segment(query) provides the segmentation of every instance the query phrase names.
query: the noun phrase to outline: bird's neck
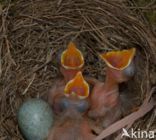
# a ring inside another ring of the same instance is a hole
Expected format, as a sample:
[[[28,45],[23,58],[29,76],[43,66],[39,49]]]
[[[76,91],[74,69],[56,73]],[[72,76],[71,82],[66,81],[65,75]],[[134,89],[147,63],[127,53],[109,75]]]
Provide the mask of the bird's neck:
[[[117,95],[119,90],[119,85],[117,81],[115,79],[113,75],[109,69],[107,69],[106,74],[105,84],[104,84],[103,88],[105,88],[105,90],[109,92],[114,91],[116,91]]]
[[[73,79],[77,73],[78,72],[81,70],[77,69],[79,70],[75,69],[76,70],[68,69],[64,69],[63,72],[63,74],[65,82],[66,83]]]

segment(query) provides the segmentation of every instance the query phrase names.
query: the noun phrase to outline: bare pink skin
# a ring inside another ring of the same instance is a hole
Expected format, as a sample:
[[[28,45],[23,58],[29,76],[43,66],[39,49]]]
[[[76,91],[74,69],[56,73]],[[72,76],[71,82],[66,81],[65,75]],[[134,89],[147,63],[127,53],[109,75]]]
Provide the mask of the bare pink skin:
[[[90,117],[97,120],[97,123],[102,121],[103,125],[102,123],[103,128],[108,126],[117,120],[121,117],[121,109],[119,95],[119,89],[118,84],[122,82],[127,81],[128,79],[125,75],[124,77],[123,71],[119,71],[108,67],[106,73],[106,78],[105,83],[101,82],[97,81],[99,82],[94,83],[94,85],[90,99],[91,101],[91,108],[88,113],[89,117]]]
[[[60,68],[60,72],[61,72],[64,78],[64,80],[67,84],[68,81],[72,80],[79,71],[84,71],[81,69],[66,69],[61,66]]]
[[[65,114],[63,114],[59,120],[54,124],[54,126],[49,133],[48,139],[46,140],[93,140],[95,139],[95,135],[92,134],[91,129],[86,118],[82,118],[80,114],[77,111],[70,109],[68,110],[67,110]]]
[[[79,70],[68,70],[64,68],[61,65],[60,70],[64,77],[64,79],[62,79],[56,80],[56,81],[53,85],[53,86],[48,94],[48,101],[51,106],[53,106],[54,111],[57,113],[59,113],[61,111],[58,106],[59,103],[61,98],[65,97],[64,93],[64,89],[67,82],[74,78],[76,74]]]
[[[61,111],[58,105],[60,101],[60,99],[64,97],[64,93],[63,95],[64,91],[65,83],[63,80],[57,80],[53,85],[53,86],[49,92],[48,95],[48,103],[52,106],[55,113],[60,113]]]
[[[53,107],[54,112],[57,114],[61,113],[64,110],[61,110],[60,105],[62,101],[60,101],[64,98],[66,98],[66,96],[64,94],[64,90],[65,86],[69,80],[72,80],[74,78],[78,71],[82,70],[83,69],[73,70],[69,69],[71,70],[64,69],[62,66],[60,69],[60,70],[64,77],[64,79],[60,80],[62,79],[57,80],[53,85],[53,86],[50,91],[48,95],[48,100],[49,104]],[[74,101],[75,103],[77,102],[78,104],[80,99],[75,96],[76,97],[69,96],[68,99]],[[88,99],[88,98],[84,100],[87,102],[89,102]]]

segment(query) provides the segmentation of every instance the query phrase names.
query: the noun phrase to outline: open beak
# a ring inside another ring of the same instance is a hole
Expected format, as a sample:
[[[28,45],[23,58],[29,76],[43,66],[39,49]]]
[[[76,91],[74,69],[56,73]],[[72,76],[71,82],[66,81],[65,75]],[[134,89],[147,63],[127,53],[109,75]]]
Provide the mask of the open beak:
[[[80,99],[84,99],[88,97],[89,95],[89,86],[87,82],[85,81],[81,72],[78,72],[75,77],[66,84],[64,91],[65,95],[68,96],[72,95],[76,96]]]
[[[71,41],[68,45],[67,49],[62,53],[61,58],[61,63],[62,67],[64,67],[66,69],[73,69],[73,70],[82,68],[84,64],[84,59],[82,53],[81,54],[80,50],[77,49],[75,44],[72,42]]]
[[[104,60],[108,67],[112,68],[113,69],[119,70],[123,70],[128,67],[131,63],[134,57],[136,50],[137,49],[133,48],[131,49],[119,51],[113,51],[105,53],[104,53],[100,55],[103,60]]]

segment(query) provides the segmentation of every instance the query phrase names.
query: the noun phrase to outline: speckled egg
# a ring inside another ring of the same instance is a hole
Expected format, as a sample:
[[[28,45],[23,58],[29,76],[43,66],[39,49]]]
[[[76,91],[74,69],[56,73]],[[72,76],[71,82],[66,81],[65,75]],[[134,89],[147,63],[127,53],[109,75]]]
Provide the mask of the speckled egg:
[[[49,130],[53,124],[53,113],[51,108],[48,103],[40,99],[29,99],[29,100],[23,103],[20,108],[17,115],[18,119],[18,123],[21,131],[23,135],[26,139],[27,140],[45,140],[48,134]]]

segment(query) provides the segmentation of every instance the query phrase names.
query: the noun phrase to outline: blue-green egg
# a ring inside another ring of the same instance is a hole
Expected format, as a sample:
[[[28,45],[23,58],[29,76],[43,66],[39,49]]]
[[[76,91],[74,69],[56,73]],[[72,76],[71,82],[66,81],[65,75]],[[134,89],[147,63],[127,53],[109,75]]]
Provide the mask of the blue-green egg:
[[[48,135],[48,133],[53,124],[53,113],[51,108],[49,104],[44,101],[40,99],[29,99],[29,100],[23,103],[20,108],[18,112],[17,116],[19,127],[23,135],[26,140],[45,140]]]

